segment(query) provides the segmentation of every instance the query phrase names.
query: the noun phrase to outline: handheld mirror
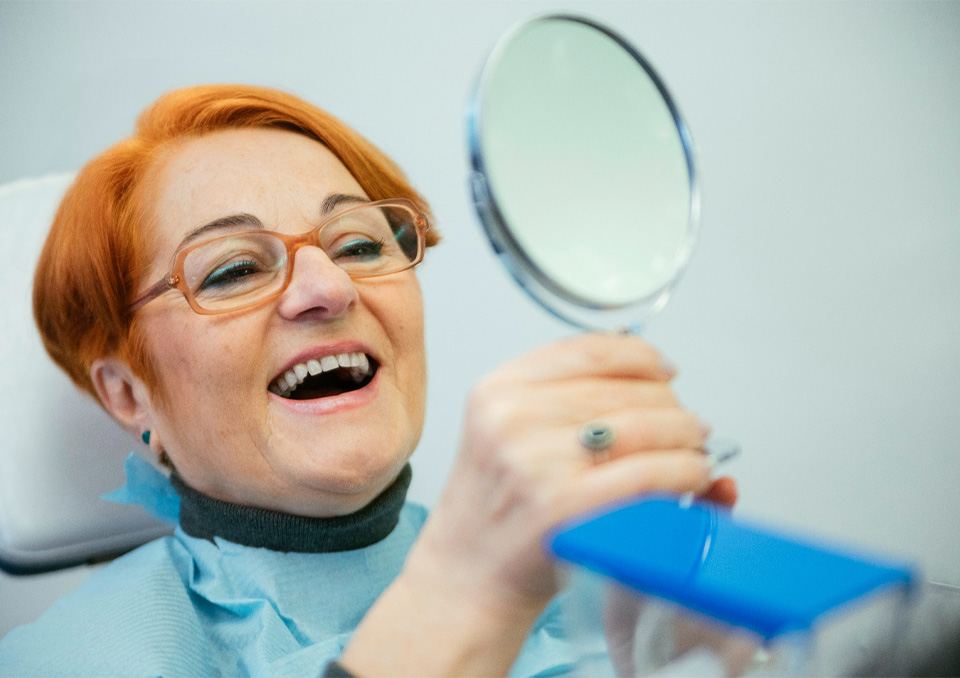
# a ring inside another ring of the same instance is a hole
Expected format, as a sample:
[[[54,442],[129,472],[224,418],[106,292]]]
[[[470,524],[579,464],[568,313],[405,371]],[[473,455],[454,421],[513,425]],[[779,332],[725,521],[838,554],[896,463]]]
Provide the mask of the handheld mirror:
[[[696,240],[698,221],[698,191],[690,140],[684,124],[664,84],[646,60],[620,36],[589,20],[566,16],[549,16],[524,22],[501,38],[484,65],[468,112],[468,132],[472,167],[471,184],[475,205],[493,247],[519,284],[548,311],[581,328],[638,331],[646,318],[664,306],[689,259]]]

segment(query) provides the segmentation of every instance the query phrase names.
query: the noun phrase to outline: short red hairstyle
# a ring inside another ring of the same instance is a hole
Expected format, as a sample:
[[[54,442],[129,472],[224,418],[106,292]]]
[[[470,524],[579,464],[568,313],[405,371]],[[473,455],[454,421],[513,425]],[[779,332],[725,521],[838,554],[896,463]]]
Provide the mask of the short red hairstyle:
[[[253,127],[279,128],[305,135],[323,144],[339,158],[372,200],[405,196],[428,213],[428,204],[409,183],[399,168],[372,144],[335,117],[293,95],[268,88],[238,85],[207,85],[176,90],[161,97],[140,115],[133,135],[93,159],[80,172],[59,206],[36,268],[33,291],[34,315],[47,351],[81,389],[98,398],[90,378],[90,367],[98,357],[115,356],[125,360],[152,390],[159,384],[135,317],[127,308],[141,286],[147,263],[145,224],[151,209],[146,200],[145,179],[163,151],[188,138],[223,129]],[[430,230],[427,245],[434,245],[438,236]]]

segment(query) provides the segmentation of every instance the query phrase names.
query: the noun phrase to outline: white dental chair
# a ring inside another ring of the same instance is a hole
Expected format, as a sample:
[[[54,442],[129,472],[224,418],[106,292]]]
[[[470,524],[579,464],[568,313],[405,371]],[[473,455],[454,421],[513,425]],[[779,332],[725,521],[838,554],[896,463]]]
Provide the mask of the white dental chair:
[[[0,568],[12,574],[32,574],[105,560],[171,531],[138,507],[119,506],[100,499],[100,495],[123,484],[123,458],[143,445],[120,429],[92,399],[80,393],[46,354],[32,317],[32,286],[33,270],[60,199],[73,178],[73,174],[58,174],[0,185],[0,250],[4,259],[0,272],[4,329],[0,334],[0,371],[3,394],[0,398]]]

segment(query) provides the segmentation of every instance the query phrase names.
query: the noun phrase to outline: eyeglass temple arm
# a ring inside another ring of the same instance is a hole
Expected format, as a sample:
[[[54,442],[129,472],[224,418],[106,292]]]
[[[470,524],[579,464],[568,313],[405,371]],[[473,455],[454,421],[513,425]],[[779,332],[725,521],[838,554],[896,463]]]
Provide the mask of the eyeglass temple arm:
[[[147,303],[168,290],[176,286],[176,282],[170,277],[165,277],[154,284],[140,297],[135,301],[129,305],[128,310],[131,314]]]

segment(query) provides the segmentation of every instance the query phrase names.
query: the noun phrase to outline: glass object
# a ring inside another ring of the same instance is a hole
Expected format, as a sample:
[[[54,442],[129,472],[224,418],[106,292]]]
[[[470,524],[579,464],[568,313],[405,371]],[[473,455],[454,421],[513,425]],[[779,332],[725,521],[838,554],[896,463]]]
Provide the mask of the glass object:
[[[523,288],[550,312],[582,328],[639,330],[646,316],[662,308],[688,261],[697,238],[698,193],[690,136],[663,82],[641,54],[612,31],[584,18],[550,15],[525,22],[502,38],[486,61],[468,112],[468,133],[472,165],[471,186],[477,211],[496,252]]]
[[[428,219],[411,201],[404,199],[389,199],[362,204],[336,213],[308,232],[292,236],[277,232],[254,229],[231,233],[182,247],[174,256],[170,272],[130,306],[131,313],[170,289],[180,290],[194,311],[200,314],[214,314],[248,310],[278,297],[286,288],[292,276],[296,250],[306,245],[318,247],[352,278],[370,278],[399,272],[416,266],[423,258]]]

